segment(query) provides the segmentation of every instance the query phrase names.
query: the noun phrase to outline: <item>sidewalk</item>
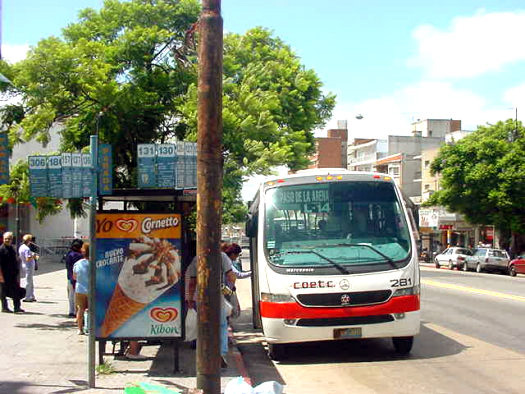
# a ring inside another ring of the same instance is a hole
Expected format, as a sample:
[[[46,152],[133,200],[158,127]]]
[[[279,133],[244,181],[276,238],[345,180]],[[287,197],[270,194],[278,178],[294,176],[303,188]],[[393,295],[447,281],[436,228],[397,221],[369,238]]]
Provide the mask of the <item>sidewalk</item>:
[[[187,343],[181,343],[179,353],[179,373],[173,373],[173,350],[171,345],[144,346],[141,353],[149,358],[143,361],[116,360],[111,356],[105,356],[105,362],[110,363],[114,372],[107,374],[96,374],[96,389],[87,389],[87,336],[78,335],[74,319],[67,316],[66,272],[62,264],[48,261],[41,261],[35,279],[35,293],[38,303],[22,303],[25,314],[0,313],[0,330],[1,334],[0,351],[2,360],[0,372],[0,393],[70,393],[74,392],[97,393],[122,393],[124,388],[134,383],[147,382],[188,393],[191,389],[196,387],[196,375],[195,352]],[[245,376],[245,366],[236,345],[230,347],[228,358],[228,368],[222,370],[221,385],[223,390],[229,380],[238,376]],[[108,343],[105,349],[110,350],[112,344]]]

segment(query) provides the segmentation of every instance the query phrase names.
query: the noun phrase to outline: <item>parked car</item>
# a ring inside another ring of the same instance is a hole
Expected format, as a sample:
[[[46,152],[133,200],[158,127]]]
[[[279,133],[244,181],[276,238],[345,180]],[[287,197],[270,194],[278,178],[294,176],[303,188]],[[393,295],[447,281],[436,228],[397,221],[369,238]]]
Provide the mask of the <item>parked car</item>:
[[[454,269],[452,268],[457,267],[457,269],[461,269],[464,265],[467,257],[472,256],[472,252],[469,249],[461,247],[449,247],[439,254],[435,256],[434,260],[436,268],[440,268],[440,266],[448,266],[449,269]]]
[[[514,276],[516,276],[518,273],[525,274],[525,256],[518,256],[517,258],[511,261],[510,261],[508,269],[509,275]]]
[[[475,248],[472,257],[469,257],[466,262],[466,266],[465,270],[474,269],[478,272],[487,271],[497,271],[507,273],[510,260],[509,256],[505,250],[488,248]]]

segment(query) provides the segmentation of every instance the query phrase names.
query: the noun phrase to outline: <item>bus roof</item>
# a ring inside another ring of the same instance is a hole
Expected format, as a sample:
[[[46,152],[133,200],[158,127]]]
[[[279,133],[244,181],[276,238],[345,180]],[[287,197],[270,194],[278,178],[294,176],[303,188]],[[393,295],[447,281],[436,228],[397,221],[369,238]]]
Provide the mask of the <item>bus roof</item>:
[[[353,171],[343,168],[315,168],[313,169],[300,170],[292,174],[282,176],[268,177],[262,182],[263,184],[267,182],[276,181],[280,179],[291,179],[305,177],[316,176],[339,175],[349,175],[368,176],[379,175],[383,177],[385,176],[387,177],[390,175],[376,172]]]

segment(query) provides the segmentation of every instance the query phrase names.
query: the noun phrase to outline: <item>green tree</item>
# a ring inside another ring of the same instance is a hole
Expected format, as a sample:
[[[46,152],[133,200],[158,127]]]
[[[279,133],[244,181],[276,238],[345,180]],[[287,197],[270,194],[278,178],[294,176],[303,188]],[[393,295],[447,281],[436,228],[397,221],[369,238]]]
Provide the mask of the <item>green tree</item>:
[[[49,140],[50,127],[58,122],[62,124],[62,151],[78,150],[89,145],[89,135],[98,129],[101,142],[112,144],[115,164],[115,187],[132,187],[136,185],[136,145],[140,143],[169,141],[175,138],[196,141],[197,84],[196,48],[193,33],[200,11],[198,0],[106,0],[100,12],[90,9],[81,11],[79,20],[63,30],[63,36],[44,39],[31,49],[26,59],[12,66],[0,63],[0,71],[11,80],[21,93],[22,105],[4,112],[4,124],[8,124],[11,145],[35,138],[45,145]],[[226,35],[224,53],[224,149],[225,165],[224,192],[225,220],[238,220],[245,211],[239,200],[242,181],[251,174],[268,173],[272,166],[285,164],[294,169],[305,167],[313,147],[313,130],[325,123],[334,105],[334,96],[322,94],[320,80],[312,70],[305,70],[298,58],[283,42],[264,29],[256,28],[243,35]]]
[[[442,177],[441,185],[442,189],[431,196],[426,205],[442,205],[455,212],[463,214],[469,222],[477,224],[494,224],[508,236],[510,231],[525,234],[525,160],[525,134],[521,124],[510,119],[505,122],[499,122],[495,125],[481,126],[470,135],[454,144],[443,146],[430,166],[433,174],[440,173]]]
[[[10,170],[10,184],[5,184],[0,186],[0,195],[2,198],[2,202],[6,202],[14,204],[25,205],[32,204],[37,210],[36,219],[42,222],[46,216],[58,213],[62,210],[62,202],[59,200],[51,198],[33,198],[30,193],[30,188],[28,176],[28,165],[27,161],[18,161]]]
[[[274,166],[285,165],[294,170],[305,168],[309,163],[308,157],[314,150],[313,130],[322,126],[329,117],[335,103],[335,98],[332,94],[323,95],[321,82],[313,70],[307,70],[289,47],[267,30],[259,27],[247,31],[244,35],[228,34],[224,42],[224,60],[223,135],[225,166],[224,193],[227,210],[226,216],[233,221],[242,220],[246,209],[241,205],[240,192],[243,180],[254,174],[269,174]],[[188,126],[187,131],[189,138],[196,138],[197,91],[196,86],[192,84],[186,98],[180,107],[183,114],[182,122]]]

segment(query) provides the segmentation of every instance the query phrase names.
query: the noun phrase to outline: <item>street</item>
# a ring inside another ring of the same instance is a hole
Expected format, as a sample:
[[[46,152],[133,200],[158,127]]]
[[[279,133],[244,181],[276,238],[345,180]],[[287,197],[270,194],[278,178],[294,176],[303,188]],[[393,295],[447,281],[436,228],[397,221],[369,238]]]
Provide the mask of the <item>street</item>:
[[[407,392],[411,391],[435,393],[456,392],[460,393],[494,392],[519,393],[525,386],[525,344],[523,340],[525,330],[525,276],[513,277],[494,274],[481,274],[422,267],[422,322],[420,335],[416,339],[410,357],[402,357],[395,354],[390,339],[376,339],[299,344],[290,346],[287,359],[280,362],[272,362],[265,356],[262,337],[251,328],[250,322],[242,321],[237,324],[236,336],[250,374],[254,383],[272,379],[286,384],[286,393],[342,393]],[[238,287],[244,311],[242,319],[250,320],[251,314],[249,306],[250,288],[249,281],[239,281]]]

